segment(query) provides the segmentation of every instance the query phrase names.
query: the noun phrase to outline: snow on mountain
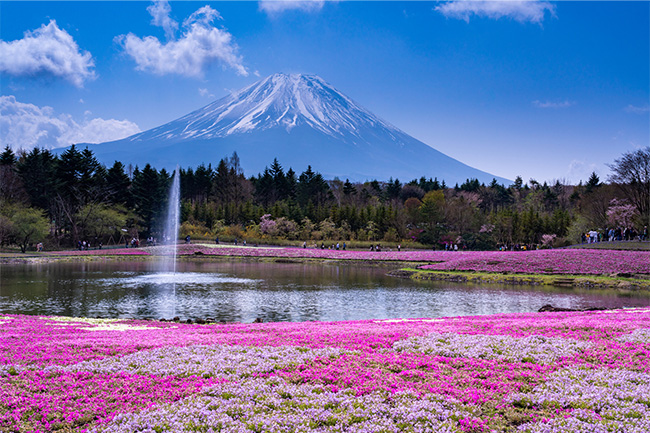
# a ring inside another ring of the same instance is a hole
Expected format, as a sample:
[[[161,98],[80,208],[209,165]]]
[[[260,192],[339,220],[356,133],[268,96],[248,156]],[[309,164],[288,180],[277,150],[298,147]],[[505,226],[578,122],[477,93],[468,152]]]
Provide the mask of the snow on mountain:
[[[387,180],[391,177],[406,181],[423,176],[443,179],[449,184],[475,177],[484,182],[490,182],[494,176],[470,167],[437,151],[375,116],[317,76],[275,74],[169,123],[118,141],[90,146],[100,161],[110,165],[114,160],[141,165],[149,163],[159,168],[172,168],[177,164],[194,167],[202,163],[215,165],[220,159],[237,151],[247,175],[259,173],[276,158],[287,168],[291,167],[299,173],[310,165],[325,176],[362,181],[372,179]],[[498,181],[508,183],[506,179],[496,177]]]
[[[273,128],[281,128],[289,132],[298,125],[306,125],[323,133],[336,138],[348,136],[359,137],[359,129],[382,127],[391,132],[400,133],[395,127],[382,121],[371,113],[360,107],[347,97],[333,88],[317,76],[299,75],[275,74],[172,122],[144,133],[133,136],[129,140],[134,141],[146,139],[211,139],[258,130]]]

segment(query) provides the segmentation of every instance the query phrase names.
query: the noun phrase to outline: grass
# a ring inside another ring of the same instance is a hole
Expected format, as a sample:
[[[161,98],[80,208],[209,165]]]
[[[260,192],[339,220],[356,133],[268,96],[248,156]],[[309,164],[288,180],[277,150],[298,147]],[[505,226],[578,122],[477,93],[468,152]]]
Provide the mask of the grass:
[[[447,271],[425,270],[417,268],[404,268],[389,274],[399,277],[406,277],[418,280],[436,280],[458,282],[465,282],[483,284],[487,283],[494,284],[535,285],[574,287],[608,289],[639,290],[650,290],[650,278],[637,278],[615,277],[599,275],[583,275],[561,274],[546,275],[542,274],[513,274],[467,271]]]
[[[590,244],[578,244],[567,247],[567,248],[588,249],[618,250],[650,251],[650,241],[615,241],[611,242],[602,242]]]

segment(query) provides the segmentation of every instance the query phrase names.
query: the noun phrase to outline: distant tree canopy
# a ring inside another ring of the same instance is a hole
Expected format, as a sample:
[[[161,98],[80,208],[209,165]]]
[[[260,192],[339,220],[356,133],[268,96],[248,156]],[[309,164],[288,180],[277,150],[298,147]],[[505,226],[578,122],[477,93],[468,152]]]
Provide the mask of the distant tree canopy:
[[[609,183],[602,183],[596,172],[578,185],[540,183],[531,178],[526,184],[520,175],[507,187],[494,180],[487,185],[473,178],[451,188],[434,176],[410,180],[406,183],[392,178],[385,182],[375,180],[362,183],[336,179],[327,180],[310,166],[298,173],[275,158],[262,173],[246,178],[236,153],[215,163],[180,169],[182,229],[194,236],[262,239],[343,240],[402,242],[417,242],[437,248],[456,243],[466,248],[485,249],[523,244],[548,246],[579,241],[580,233],[588,229],[601,229],[622,223],[639,228],[647,223],[650,200],[650,148],[624,154],[613,163]],[[126,232],[129,236],[159,236],[173,174],[145,163],[142,167],[126,167],[118,160],[108,169],[98,162],[91,151],[73,146],[58,156],[39,148],[16,154],[7,146],[0,156],[0,243],[27,244],[46,237],[51,244],[69,246],[82,239],[117,240]],[[17,220],[30,221],[27,228]]]
[[[625,153],[619,158],[614,161],[609,167],[612,171],[609,181],[617,185],[626,197],[637,209],[643,221],[650,222],[650,145],[648,147],[634,151]]]

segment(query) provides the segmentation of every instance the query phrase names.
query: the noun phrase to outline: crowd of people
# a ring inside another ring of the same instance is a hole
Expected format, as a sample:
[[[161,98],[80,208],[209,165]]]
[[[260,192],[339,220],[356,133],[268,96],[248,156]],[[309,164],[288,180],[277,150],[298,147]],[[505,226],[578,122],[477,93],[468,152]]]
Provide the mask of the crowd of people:
[[[80,239],[77,243],[77,249],[81,251],[88,250],[92,247],[90,241],[84,240],[82,242]],[[95,238],[95,245],[98,249],[102,249],[103,243]],[[38,243],[40,244],[40,251],[42,251],[42,243]],[[38,251],[38,246],[37,249]]]
[[[648,240],[648,229],[646,225],[642,230],[638,230],[633,227],[616,227],[606,228],[602,231],[596,230],[592,230],[581,235],[581,243],[594,243],[606,241],[612,242],[617,241],[629,241],[638,240],[643,241]]]

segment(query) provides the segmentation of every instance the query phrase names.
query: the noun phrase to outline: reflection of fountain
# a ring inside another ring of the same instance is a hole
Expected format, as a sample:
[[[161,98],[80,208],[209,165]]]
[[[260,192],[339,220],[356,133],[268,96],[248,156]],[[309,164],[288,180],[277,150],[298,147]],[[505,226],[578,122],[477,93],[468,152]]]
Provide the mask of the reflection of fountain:
[[[179,233],[180,213],[180,171],[178,166],[177,166],[172,179],[172,185],[170,189],[168,209],[163,234],[163,256],[159,263],[158,271],[175,273],[176,269],[176,258],[177,252],[176,245]]]

